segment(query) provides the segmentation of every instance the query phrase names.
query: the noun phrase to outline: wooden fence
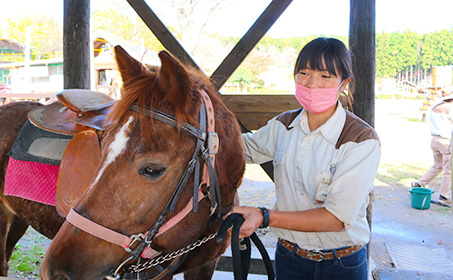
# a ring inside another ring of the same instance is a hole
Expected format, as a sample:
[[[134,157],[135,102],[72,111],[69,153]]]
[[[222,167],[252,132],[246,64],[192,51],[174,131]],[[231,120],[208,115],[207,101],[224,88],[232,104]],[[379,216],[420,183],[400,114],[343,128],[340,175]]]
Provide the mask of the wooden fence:
[[[39,101],[45,99],[43,100],[47,101],[51,99],[54,99],[56,95],[56,92],[49,92],[47,93],[0,93],[0,105],[6,104],[12,102],[20,101],[25,100]]]
[[[219,95],[225,104],[236,116],[248,130],[255,130],[261,127],[267,123],[267,121],[284,111],[300,108],[300,105],[297,101],[294,95],[283,95],[249,94],[223,94]],[[55,98],[55,92],[51,92],[47,93],[0,93],[0,105],[12,102],[24,100],[40,101],[41,100],[49,101]]]

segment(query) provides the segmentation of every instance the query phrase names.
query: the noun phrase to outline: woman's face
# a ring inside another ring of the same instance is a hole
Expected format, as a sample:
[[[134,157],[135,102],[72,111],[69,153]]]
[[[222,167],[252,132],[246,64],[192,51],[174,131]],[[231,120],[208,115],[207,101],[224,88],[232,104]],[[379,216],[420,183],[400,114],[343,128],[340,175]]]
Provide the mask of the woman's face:
[[[340,75],[336,76],[328,72],[324,62],[323,70],[315,70],[311,69],[309,63],[306,69],[301,69],[296,75],[295,79],[296,83],[300,84],[309,88],[337,88],[342,81]]]

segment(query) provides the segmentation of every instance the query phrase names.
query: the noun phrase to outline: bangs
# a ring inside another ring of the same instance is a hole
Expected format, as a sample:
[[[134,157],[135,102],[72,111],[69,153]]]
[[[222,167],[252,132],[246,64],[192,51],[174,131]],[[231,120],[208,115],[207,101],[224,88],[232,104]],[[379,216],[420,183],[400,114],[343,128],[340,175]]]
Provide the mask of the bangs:
[[[308,43],[300,52],[295,65],[294,74],[295,75],[302,69],[307,69],[309,65],[311,70],[327,71],[332,75],[336,77],[341,76],[342,80],[353,77],[352,72],[349,52],[340,40],[329,38],[318,38]]]
[[[308,67],[313,70],[322,71],[328,71],[332,75],[337,76],[337,72],[335,67],[336,63],[335,62],[335,57],[330,53],[332,52],[327,52],[326,48],[322,49],[321,48],[317,49],[308,49],[306,53],[301,57],[300,64],[298,63],[296,66],[297,71],[295,71],[295,75],[302,69],[307,69]]]

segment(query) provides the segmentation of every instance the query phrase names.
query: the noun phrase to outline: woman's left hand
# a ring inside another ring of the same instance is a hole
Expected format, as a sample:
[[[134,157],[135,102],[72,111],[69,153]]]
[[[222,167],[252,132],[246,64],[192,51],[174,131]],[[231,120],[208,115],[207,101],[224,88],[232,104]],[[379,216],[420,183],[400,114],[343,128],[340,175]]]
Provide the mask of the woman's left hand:
[[[261,209],[254,207],[240,206],[236,206],[225,216],[228,216],[233,213],[243,214],[242,215],[245,220],[240,229],[239,238],[243,238],[248,237],[251,235],[262,225],[263,221],[263,215]]]

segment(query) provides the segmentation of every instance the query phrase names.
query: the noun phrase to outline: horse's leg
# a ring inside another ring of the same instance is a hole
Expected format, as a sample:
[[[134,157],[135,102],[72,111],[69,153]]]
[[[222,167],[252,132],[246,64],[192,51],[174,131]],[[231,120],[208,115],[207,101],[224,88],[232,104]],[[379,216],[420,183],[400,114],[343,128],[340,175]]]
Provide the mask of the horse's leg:
[[[7,276],[8,268],[8,262],[6,250],[7,237],[8,233],[12,220],[13,215],[6,207],[6,206],[1,203],[0,204],[0,276]]]
[[[14,250],[16,244],[24,234],[28,228],[28,224],[23,221],[16,215],[14,215],[7,237],[6,248],[6,260],[8,263]]]
[[[200,267],[195,268],[184,272],[184,279],[187,280],[208,280],[212,279],[217,263],[219,259],[219,258],[211,262],[207,263]]]

